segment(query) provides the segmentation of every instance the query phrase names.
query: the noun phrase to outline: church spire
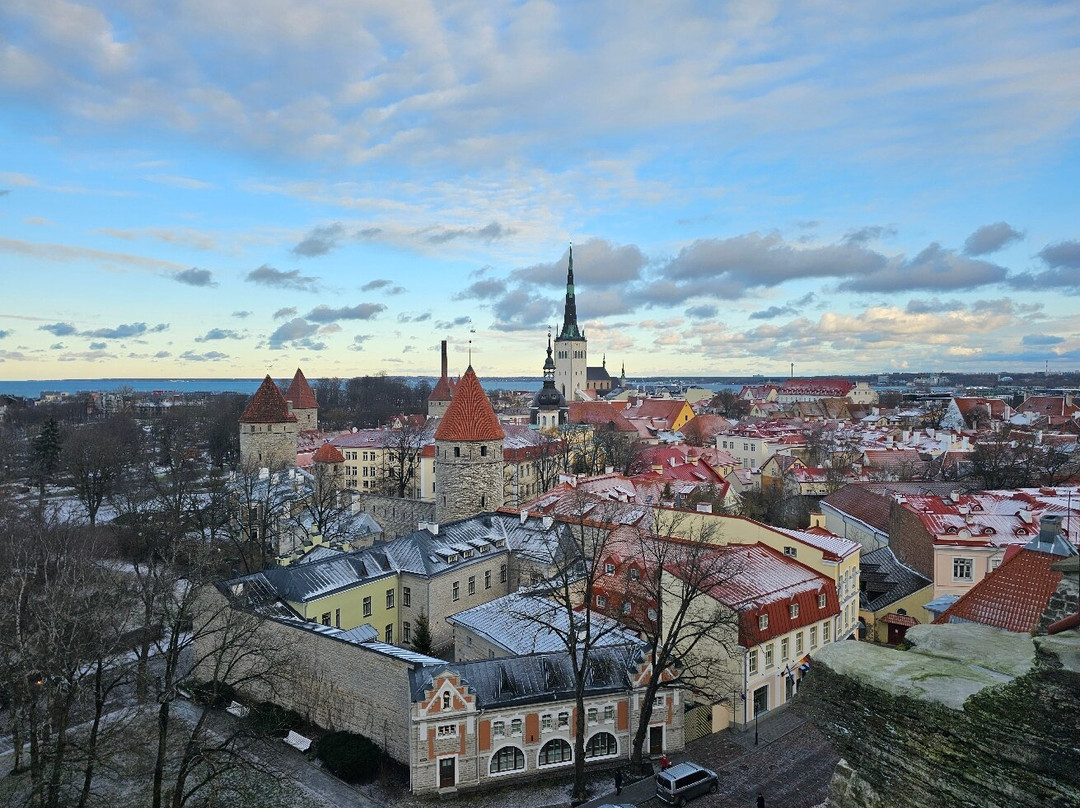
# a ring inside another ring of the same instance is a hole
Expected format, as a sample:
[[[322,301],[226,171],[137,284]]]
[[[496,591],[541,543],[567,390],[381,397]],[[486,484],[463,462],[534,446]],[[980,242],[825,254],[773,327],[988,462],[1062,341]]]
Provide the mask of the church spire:
[[[584,339],[584,335],[580,330],[577,322],[575,293],[574,286],[573,266],[572,243],[569,252],[569,258],[566,293],[564,309],[564,318],[562,327],[557,340],[577,340]]]

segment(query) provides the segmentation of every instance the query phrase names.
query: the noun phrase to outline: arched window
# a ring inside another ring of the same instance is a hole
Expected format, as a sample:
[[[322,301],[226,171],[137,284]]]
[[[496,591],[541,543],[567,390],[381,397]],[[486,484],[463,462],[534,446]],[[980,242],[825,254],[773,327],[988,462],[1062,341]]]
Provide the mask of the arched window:
[[[523,770],[525,767],[525,758],[523,752],[518,748],[514,746],[504,746],[497,751],[491,758],[490,765],[490,774],[503,773],[518,770]]]
[[[447,692],[442,693],[442,709],[446,710],[450,708],[451,704],[451,695]]]
[[[569,743],[563,739],[557,738],[551,740],[543,746],[540,752],[538,764],[541,766],[546,766],[569,762],[572,760],[572,749]]]
[[[611,733],[603,732],[598,732],[589,739],[586,745],[585,752],[586,758],[591,758],[613,756],[618,753],[618,748],[617,739]]]

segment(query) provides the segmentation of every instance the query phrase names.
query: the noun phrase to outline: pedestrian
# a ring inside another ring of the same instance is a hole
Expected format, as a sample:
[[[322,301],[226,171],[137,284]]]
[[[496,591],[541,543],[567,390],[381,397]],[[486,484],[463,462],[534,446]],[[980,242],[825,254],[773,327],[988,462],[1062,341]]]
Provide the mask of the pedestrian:
[[[660,760],[662,771],[668,769],[671,765],[669,760],[666,754],[662,754]]]
[[[622,782],[622,776],[621,769],[616,769],[614,776],[614,782],[616,794],[621,794]]]
[[[766,804],[765,799],[762,793],[759,793],[757,797],[756,804],[757,808],[765,808]]]

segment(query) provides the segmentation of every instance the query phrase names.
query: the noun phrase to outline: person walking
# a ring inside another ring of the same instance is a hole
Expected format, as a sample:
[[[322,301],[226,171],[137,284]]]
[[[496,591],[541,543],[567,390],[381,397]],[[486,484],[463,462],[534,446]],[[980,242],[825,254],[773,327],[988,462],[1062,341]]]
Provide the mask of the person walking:
[[[662,754],[660,760],[662,771],[668,769],[671,765],[669,760],[666,754]]]
[[[766,808],[766,804],[765,799],[762,793],[759,793],[757,797],[756,804],[756,808]]]
[[[621,769],[616,769],[614,776],[614,782],[616,794],[621,794],[622,784],[622,776]]]

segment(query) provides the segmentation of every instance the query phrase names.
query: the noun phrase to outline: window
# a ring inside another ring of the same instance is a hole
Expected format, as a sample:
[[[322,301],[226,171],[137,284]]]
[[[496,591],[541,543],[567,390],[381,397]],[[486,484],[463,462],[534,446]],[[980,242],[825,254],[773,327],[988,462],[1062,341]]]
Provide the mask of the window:
[[[822,624],[822,640],[824,644],[830,642],[830,623],[827,621]]]
[[[793,558],[797,557],[797,548],[794,546],[784,546],[783,551],[784,555]]]
[[[487,446],[481,446],[480,449],[480,453],[481,457],[486,457],[487,455]]]
[[[512,746],[505,746],[501,748],[492,756],[490,764],[490,772],[494,774],[525,769],[525,758],[523,753],[519,748]]]
[[[442,695],[442,709],[446,710],[450,709],[451,703],[451,696],[449,692],[444,692]]]
[[[491,571],[485,571],[484,577],[485,581],[485,589],[490,589],[492,584],[491,579]]]
[[[402,601],[403,607],[411,607],[411,587],[403,587],[402,596]]]
[[[371,597],[369,596],[363,598],[362,607],[363,616],[370,617],[372,613]]]
[[[614,716],[614,706],[610,705],[604,706],[604,711],[603,716],[605,721],[611,721]]]
[[[799,614],[799,607],[798,603],[792,603],[789,607],[789,614],[791,619],[797,618]]]
[[[634,581],[639,580],[640,574],[639,570],[635,567],[630,569],[630,579]]]
[[[632,605],[630,601],[625,601],[622,605],[622,611],[623,615],[630,615],[632,610]]]
[[[789,640],[785,638],[781,642],[781,661],[786,661],[789,657]]]
[[[657,620],[657,612],[655,608],[649,608],[647,613],[649,620]]]
[[[452,599],[455,601],[459,600],[459,582],[455,581],[452,586]]]
[[[597,607],[602,608],[606,606],[607,601],[605,596],[597,594],[595,597]]]
[[[826,594],[822,593],[818,595],[818,608],[823,610],[826,606]]]
[[[803,632],[797,632],[795,640],[795,649],[796,655],[802,654],[804,646],[804,636]]]
[[[468,581],[468,595],[475,595],[476,587],[475,576],[469,576]]]
[[[663,709],[664,705],[664,696],[659,695],[654,697],[654,703],[653,705],[654,709]]]
[[[759,630],[767,630],[769,623],[767,614],[760,614],[759,617]]]
[[[748,652],[748,670],[750,675],[756,674],[758,671],[758,650],[752,650]]]
[[[505,583],[507,579],[507,572],[506,563],[500,565],[500,583]]]
[[[764,663],[766,668],[772,667],[774,663],[774,644],[770,644],[766,646],[764,654]]]
[[[327,626],[331,625],[331,612],[322,613],[321,620],[322,625]]]
[[[341,626],[341,611],[338,607],[335,611],[335,627],[340,628]]]
[[[387,589],[386,592],[386,608],[390,609],[394,608],[394,599],[395,593],[393,589]]]
[[[540,766],[546,766],[569,762],[572,760],[572,749],[570,745],[566,740],[559,738],[555,738],[546,743],[541,749],[538,762]]]
[[[506,725],[504,721],[495,721],[492,725],[492,733],[494,738],[500,738],[505,737]]]
[[[809,641],[811,649],[817,646],[817,627],[812,627],[809,631]]]
[[[520,736],[522,733],[522,719],[513,719],[510,726],[511,728],[511,736]]]
[[[553,723],[553,719],[551,714],[546,714],[541,717],[541,731],[551,731]]]
[[[569,725],[569,712],[560,712],[558,715],[558,722],[557,724],[558,728],[567,728]]]
[[[460,458],[461,454],[461,452],[460,447],[456,446],[454,448],[454,457],[456,458]]]
[[[599,732],[592,736],[588,741],[586,745],[585,754],[586,758],[615,756],[618,752],[618,748],[617,741],[614,735],[606,732]]]
[[[456,724],[446,724],[437,726],[437,738],[447,738],[456,737],[458,728]]]
[[[384,633],[385,637],[385,641],[388,645],[393,643],[393,624],[387,624]]]
[[[403,642],[407,643],[411,643],[411,624],[408,622],[404,622],[403,625],[403,633],[402,631]]]
[[[587,719],[588,723],[592,724],[597,723],[598,719],[598,712],[597,708],[589,708],[587,712]]]
[[[953,558],[953,576],[954,580],[963,581],[971,581],[973,578],[973,559],[969,558]]]

